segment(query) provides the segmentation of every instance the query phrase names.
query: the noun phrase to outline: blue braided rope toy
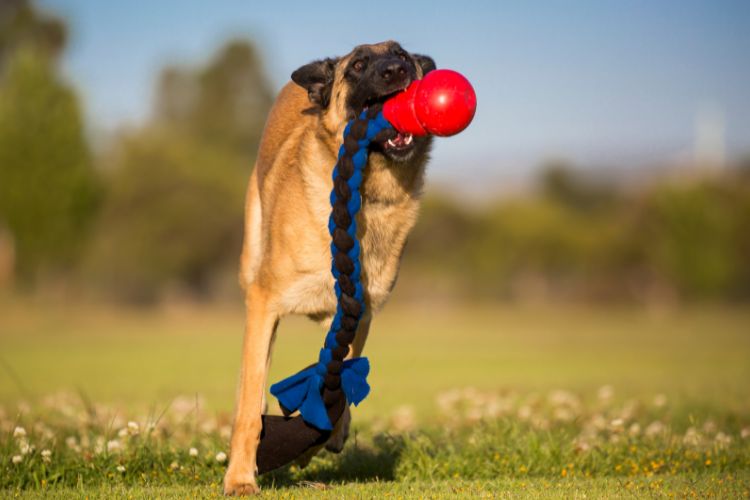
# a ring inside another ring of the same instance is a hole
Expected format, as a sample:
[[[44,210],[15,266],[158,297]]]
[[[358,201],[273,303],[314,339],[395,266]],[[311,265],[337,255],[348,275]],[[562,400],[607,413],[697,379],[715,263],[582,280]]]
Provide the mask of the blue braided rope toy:
[[[341,322],[344,314],[341,304],[341,291],[338,281],[340,274],[332,257],[339,251],[331,242],[332,265],[331,269],[336,282],[334,289],[337,299],[337,309],[323,347],[320,351],[318,363],[271,386],[270,390],[284,408],[291,412],[299,410],[304,421],[322,430],[331,430],[332,426],[322,396],[323,387],[328,365],[332,359],[332,351],[339,346],[335,336],[341,328]],[[364,294],[360,278],[361,271],[359,242],[356,236],[357,229],[356,216],[361,206],[361,196],[359,192],[368,158],[368,148],[372,140],[379,132],[393,126],[383,117],[382,112],[368,122],[366,136],[357,142],[359,147],[352,157],[354,172],[347,182],[352,193],[346,207],[352,221],[346,231],[355,243],[347,253],[354,265],[354,270],[349,276],[355,288],[354,298],[360,306],[359,322],[365,310]],[[369,393],[370,387],[366,379],[370,369],[369,362],[365,356],[344,361],[341,372],[341,387],[348,404],[358,405]],[[333,238],[335,226],[332,213],[329,219],[329,232]],[[330,195],[331,206],[335,204],[338,199],[335,188]],[[344,140],[349,135],[353,120],[347,124],[344,133]],[[343,142],[338,154],[339,160],[346,153]],[[359,115],[362,120],[367,120],[367,109]],[[338,175],[338,161],[333,173],[334,182]]]

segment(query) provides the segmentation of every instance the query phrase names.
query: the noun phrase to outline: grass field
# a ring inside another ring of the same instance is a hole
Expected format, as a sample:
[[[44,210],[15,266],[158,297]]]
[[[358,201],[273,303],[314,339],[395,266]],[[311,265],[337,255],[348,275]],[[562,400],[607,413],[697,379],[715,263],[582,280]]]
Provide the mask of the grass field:
[[[354,434],[342,455],[322,454],[303,470],[293,467],[262,479],[265,495],[287,497],[465,497],[686,496],[744,497],[750,490],[750,312],[737,308],[713,307],[650,310],[608,307],[406,305],[397,301],[376,318],[366,352],[372,363],[372,394],[354,413]],[[4,300],[0,305],[0,487],[9,495],[24,497],[145,497],[178,498],[219,495],[238,368],[243,319],[241,307],[172,307],[150,311]],[[305,320],[292,318],[280,325],[272,382],[312,363],[324,333]]]

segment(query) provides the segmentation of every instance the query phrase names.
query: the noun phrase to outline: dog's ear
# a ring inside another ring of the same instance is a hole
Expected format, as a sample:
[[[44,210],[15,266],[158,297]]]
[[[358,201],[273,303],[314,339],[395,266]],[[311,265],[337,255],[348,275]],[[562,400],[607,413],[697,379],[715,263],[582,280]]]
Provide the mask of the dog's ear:
[[[310,101],[317,107],[324,110],[329,104],[332,90],[337,59],[326,58],[326,59],[315,61],[299,68],[291,74],[291,78],[294,82],[307,90]]]
[[[430,57],[425,55],[417,54],[412,54],[415,60],[422,70],[423,76],[431,71],[436,69],[436,64],[434,60]]]

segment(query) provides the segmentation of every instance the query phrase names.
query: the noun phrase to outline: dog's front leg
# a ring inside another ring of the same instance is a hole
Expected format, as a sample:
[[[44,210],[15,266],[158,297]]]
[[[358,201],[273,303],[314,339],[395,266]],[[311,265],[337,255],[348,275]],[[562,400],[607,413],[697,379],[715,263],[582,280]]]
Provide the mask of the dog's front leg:
[[[224,493],[228,495],[243,495],[255,493],[259,491],[256,481],[256,452],[259,442],[262,424],[261,417],[271,344],[278,317],[272,306],[267,292],[256,285],[251,285],[246,294],[247,319],[243,347],[237,404],[231,441],[230,460],[224,480]]]

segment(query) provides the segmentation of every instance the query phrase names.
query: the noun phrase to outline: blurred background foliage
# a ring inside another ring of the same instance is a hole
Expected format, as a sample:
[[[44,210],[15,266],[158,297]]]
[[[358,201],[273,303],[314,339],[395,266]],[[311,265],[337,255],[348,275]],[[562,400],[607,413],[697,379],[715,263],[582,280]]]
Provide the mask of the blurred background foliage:
[[[235,278],[241,242],[244,192],[273,93],[254,43],[235,39],[218,48],[205,64],[194,67],[165,66],[157,80],[151,118],[139,127],[123,130],[94,155],[87,141],[79,97],[58,69],[58,59],[65,49],[66,27],[62,20],[38,12],[25,0],[0,3],[0,288],[30,293],[52,288],[132,303],[152,304],[174,295],[204,300],[239,296]],[[564,162],[546,164],[533,189],[472,203],[430,190],[419,222],[408,243],[400,286],[404,295],[515,300],[652,301],[748,301],[750,289],[750,167],[740,164],[718,170],[694,168],[652,177],[635,185],[597,178]]]
[[[459,289],[466,295],[501,297],[508,299],[538,299],[567,298],[600,301],[747,300],[750,296],[749,279],[750,169],[741,167],[716,175],[665,178],[635,189],[618,189],[615,185],[590,183],[571,168],[556,164],[547,167],[538,181],[536,192],[492,202],[477,208],[467,208],[457,201],[433,197],[428,199],[405,256],[404,271],[421,276],[442,275],[446,290]]]
[[[0,251],[5,257],[5,282],[14,273],[18,286],[30,285],[43,273],[48,276],[67,271],[84,248],[100,193],[96,172],[85,140],[80,105],[73,89],[60,78],[57,68],[57,59],[65,44],[65,27],[61,21],[39,16],[24,2],[4,2],[0,10],[0,238],[7,249]]]
[[[101,159],[104,182],[104,200],[86,260],[88,281],[110,296],[130,301],[147,303],[157,301],[164,292],[175,292],[205,299],[221,290],[229,275],[234,284],[242,237],[244,194],[264,122],[273,97],[254,47],[247,41],[232,41],[219,49],[204,68],[165,68],[160,76],[152,120],[142,128],[121,134]]]

